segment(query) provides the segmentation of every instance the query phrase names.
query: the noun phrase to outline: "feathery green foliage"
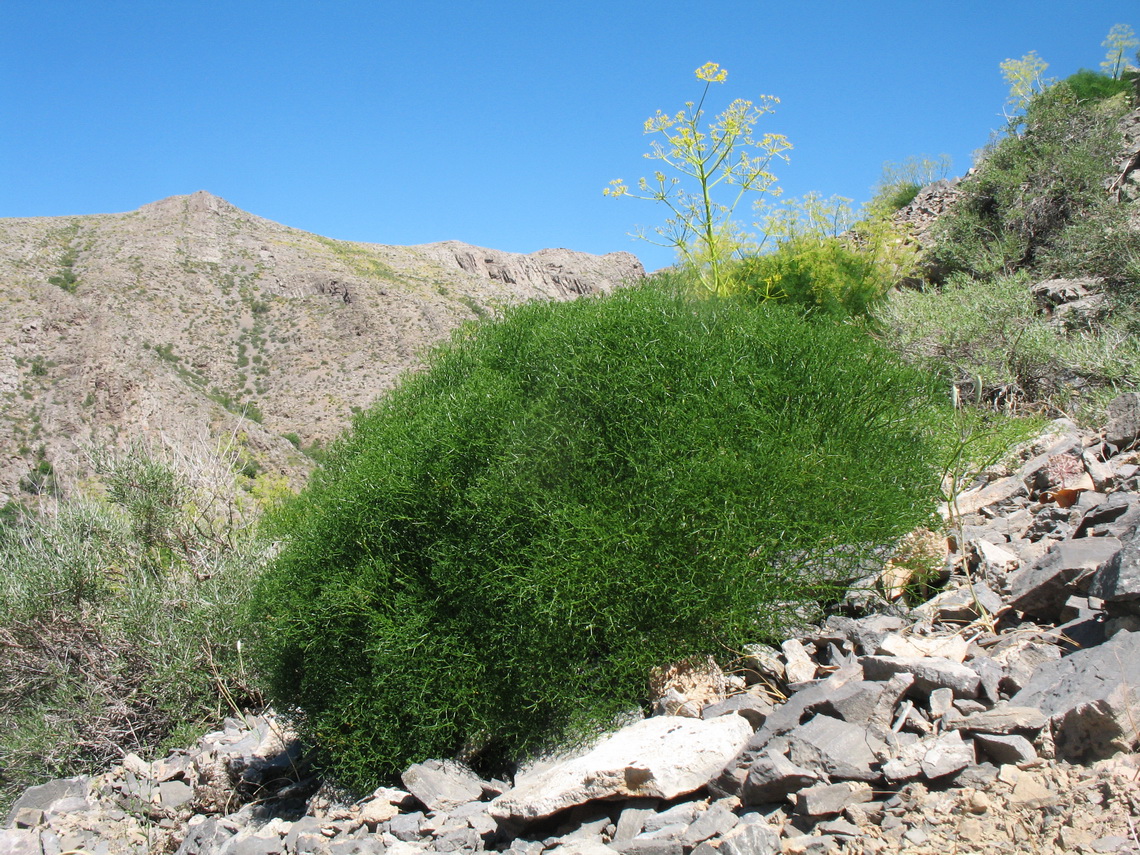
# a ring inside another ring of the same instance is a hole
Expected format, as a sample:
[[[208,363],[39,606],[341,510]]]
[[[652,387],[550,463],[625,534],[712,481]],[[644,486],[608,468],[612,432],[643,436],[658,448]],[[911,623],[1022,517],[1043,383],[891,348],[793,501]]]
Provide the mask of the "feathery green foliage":
[[[657,281],[600,298],[511,308],[502,319],[460,336],[430,359],[430,366],[359,417],[299,498],[276,516],[283,549],[259,585],[253,619],[265,631],[260,654],[279,707],[295,710],[302,730],[324,748],[327,767],[343,782],[364,789],[426,757],[463,755],[486,768],[627,709],[643,698],[649,668],[697,654],[724,653],[752,640],[776,638],[789,623],[836,595],[870,551],[891,542],[930,514],[937,481],[929,460],[933,387],[858,329],[837,323],[812,323],[785,307],[686,295]]]

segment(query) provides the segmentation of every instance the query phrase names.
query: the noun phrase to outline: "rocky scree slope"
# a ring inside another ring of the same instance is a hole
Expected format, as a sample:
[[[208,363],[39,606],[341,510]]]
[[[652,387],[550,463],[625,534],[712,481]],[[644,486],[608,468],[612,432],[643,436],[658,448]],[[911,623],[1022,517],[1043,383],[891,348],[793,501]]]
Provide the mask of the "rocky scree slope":
[[[513,781],[483,780],[454,760],[429,760],[406,769],[401,788],[383,787],[357,801],[340,799],[314,773],[311,754],[273,713],[230,720],[190,748],[150,763],[132,754],[105,775],[58,780],[28,789],[14,805],[0,834],[0,853],[36,855],[173,852],[183,855],[394,855],[485,850],[530,855],[770,855],[774,853],[1073,853],[1140,852],[1136,819],[1140,809],[1140,525],[1140,451],[1140,394],[1118,398],[1106,430],[1092,434],[1060,419],[1009,463],[989,470],[948,509],[951,537],[923,534],[914,541],[943,586],[933,597],[910,608],[900,596],[919,561],[891,561],[849,592],[846,614],[806,628],[777,648],[754,645],[743,651],[738,670],[725,674],[710,660],[678,663],[653,675],[654,714],[627,725],[584,751],[523,766]]]
[[[608,290],[645,274],[635,256],[622,252],[599,256],[554,248],[523,256],[451,242],[405,247],[335,241],[259,218],[205,192],[165,199],[124,214],[0,220],[0,453],[0,502],[38,490],[67,489],[82,469],[81,447],[90,443],[121,444],[133,438],[153,438],[180,448],[214,449],[220,438],[239,436],[245,456],[298,482],[311,464],[282,434],[293,434],[304,445],[331,440],[347,426],[353,409],[367,406],[419,361],[425,348],[445,338],[462,323],[494,312],[497,305],[531,299],[565,299]],[[47,470],[50,463],[53,479],[29,477]]]

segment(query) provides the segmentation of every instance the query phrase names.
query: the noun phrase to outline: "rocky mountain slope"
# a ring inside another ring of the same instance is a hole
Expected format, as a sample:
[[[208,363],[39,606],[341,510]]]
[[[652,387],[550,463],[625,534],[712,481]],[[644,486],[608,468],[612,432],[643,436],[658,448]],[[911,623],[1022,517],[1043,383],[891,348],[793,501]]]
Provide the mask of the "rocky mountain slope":
[[[419,361],[426,347],[445,338],[462,323],[494,312],[496,306],[534,298],[563,300],[610,289],[645,272],[629,252],[595,256],[556,248],[524,256],[451,242],[405,247],[335,241],[259,218],[205,192],[165,199],[125,214],[0,220],[0,461],[0,503],[41,492],[68,491],[84,470],[84,449],[141,439],[209,451],[234,438],[239,456],[297,482],[311,464],[297,447],[327,442],[347,426],[353,410],[367,406]]]

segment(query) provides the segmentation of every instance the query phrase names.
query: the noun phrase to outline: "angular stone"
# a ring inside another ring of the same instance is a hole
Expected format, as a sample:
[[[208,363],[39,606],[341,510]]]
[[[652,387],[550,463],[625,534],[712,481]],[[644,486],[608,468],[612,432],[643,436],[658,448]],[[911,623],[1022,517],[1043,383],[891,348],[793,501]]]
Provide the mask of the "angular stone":
[[[961,771],[975,762],[973,744],[963,740],[957,731],[936,736],[931,736],[902,747],[894,757],[883,764],[882,772],[887,781],[897,782],[911,779],[921,776],[931,781]]]
[[[785,659],[785,672],[787,682],[792,683],[804,682],[814,678],[817,670],[817,666],[810,656],[801,642],[795,639],[790,639],[783,642],[781,646]]]
[[[1035,733],[1045,726],[1047,718],[1039,708],[1026,706],[1015,706],[1009,703],[1002,703],[989,710],[971,714],[947,724],[948,728],[986,734],[1007,734],[1031,732]]]
[[[390,833],[398,839],[405,842],[418,840],[422,835],[422,826],[425,816],[422,812],[413,812],[406,814],[398,814],[389,821]]]
[[[784,663],[773,649],[765,645],[754,644],[745,646],[742,664],[746,670],[746,674],[751,678],[749,682],[756,682],[763,679],[779,682],[783,682],[785,678],[785,672]]]
[[[86,775],[70,778],[56,779],[43,784],[27,788],[13,804],[5,822],[5,826],[11,826],[18,810],[22,808],[31,808],[49,812],[55,803],[71,798],[86,799],[89,779]]]
[[[2,829],[0,833],[0,855],[43,855],[40,834],[36,831],[21,829]]]
[[[740,823],[721,838],[720,844],[716,851],[725,855],[776,855],[781,852],[780,838],[777,829],[759,817],[753,815],[742,818]]]
[[[967,642],[958,634],[925,636],[892,634],[885,637],[875,651],[875,655],[887,655],[899,657],[919,657],[936,656],[960,663],[965,659],[968,647]]]
[[[193,788],[183,781],[172,780],[160,783],[158,788],[160,805],[167,810],[177,810],[192,801],[194,795]]]
[[[598,841],[582,841],[571,841],[548,851],[558,855],[616,855],[617,849],[606,845]]]
[[[639,837],[613,847],[625,855],[683,855],[684,848],[679,839],[654,837]],[[563,851],[563,846],[553,851],[557,853]]]
[[[833,778],[868,781],[878,779],[879,756],[886,751],[886,743],[865,728],[825,715],[818,715],[789,733],[789,757],[793,762],[812,770],[818,770]]]
[[[1107,756],[1123,750],[1131,750],[1138,738],[1134,714],[1140,703],[1140,634],[1122,631],[1098,647],[1077,651],[1062,659],[1042,664],[1022,690],[1009,700],[1012,706],[1035,706],[1049,717],[1058,759],[1079,761]]]
[[[701,717],[705,719],[711,719],[723,715],[736,714],[746,718],[754,730],[761,727],[767,717],[774,709],[774,705],[765,698],[750,692],[733,695],[722,701],[705,706],[702,710]]]
[[[993,615],[1000,611],[1004,604],[1000,596],[982,582],[976,581],[972,585],[944,591],[911,611],[911,616],[949,623],[968,623],[985,614]]]
[[[867,782],[844,781],[836,784],[818,784],[800,791],[796,801],[796,813],[814,817],[838,815],[851,805],[869,802],[873,799],[873,790]]]
[[[1093,575],[1088,590],[1089,595],[1100,599],[1108,603],[1128,605],[1130,610],[1135,610],[1140,600],[1140,536],[1133,535],[1122,546],[1120,550],[1102,564]],[[1098,538],[1095,540],[1110,540],[1115,538]]]
[[[404,787],[431,811],[446,811],[468,802],[479,800],[483,791],[483,781],[466,766],[455,761],[429,760],[410,766],[401,776]]]
[[[1087,538],[1058,542],[1040,559],[1011,577],[1011,594],[1010,605],[1015,609],[1030,615],[1048,620],[1056,620],[1070,594],[1075,592],[1088,593],[1090,577],[1121,549],[1121,542],[1114,537]]]
[[[1023,736],[1016,734],[1000,735],[1002,734],[976,733],[973,738],[976,746],[996,764],[1019,764],[1036,759],[1038,755],[1032,743]]]
[[[693,847],[710,838],[727,833],[739,822],[738,817],[728,805],[726,799],[714,803],[697,817],[686,829],[681,839],[684,846]]]
[[[645,799],[643,800],[630,800],[622,810],[617,822],[613,839],[614,845],[631,840],[643,830],[645,821],[656,813],[657,800]]]
[[[981,539],[970,542],[979,559],[979,570],[983,574],[982,578],[1000,580],[1018,568],[1020,561],[1017,555],[1007,549]]]
[[[1134,393],[1125,393],[1112,400],[1109,404],[1108,411],[1109,420],[1105,432],[1105,438],[1107,442],[1119,448],[1126,448],[1135,442],[1140,435],[1140,394]]]
[[[762,804],[782,801],[790,794],[817,782],[820,776],[816,773],[793,763],[777,751],[768,751],[754,762],[748,771],[741,793],[741,801],[745,804]]]
[[[1010,476],[990,483],[976,489],[964,492],[958,495],[954,502],[954,511],[957,516],[964,516],[975,513],[984,508],[1008,501],[1017,497],[1028,496],[1028,490],[1020,477]]]
[[[744,746],[752,734],[752,726],[741,716],[722,716],[708,721],[674,717],[650,718],[625,727],[603,741],[585,755],[559,763],[520,778],[515,787],[490,803],[490,814],[500,819],[533,820],[593,799],[643,796],[672,799],[705,786]]]
[[[767,750],[770,743],[798,726],[810,710],[822,703],[845,683],[863,678],[863,670],[858,664],[844,665],[823,680],[815,681],[774,709],[760,730],[755,733],[737,757],[733,759],[715,779],[709,783],[710,793],[719,797],[739,794],[752,763]]]
[[[897,674],[906,673],[914,677],[912,691],[925,697],[936,688],[949,688],[960,698],[977,698],[980,682],[978,674],[963,664],[939,657],[911,657],[867,656],[860,659],[866,678],[873,680],[886,680]]]

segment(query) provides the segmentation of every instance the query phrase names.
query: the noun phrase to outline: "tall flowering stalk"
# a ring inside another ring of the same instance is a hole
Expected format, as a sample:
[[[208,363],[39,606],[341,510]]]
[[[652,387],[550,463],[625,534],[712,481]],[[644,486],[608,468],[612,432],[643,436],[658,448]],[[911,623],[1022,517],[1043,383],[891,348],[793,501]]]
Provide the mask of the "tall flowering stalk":
[[[736,99],[706,127],[702,127],[704,116],[703,106],[712,84],[725,82],[728,72],[715,63],[707,63],[694,72],[705,85],[699,102],[686,102],[685,108],[672,116],[659,111],[645,122],[645,134],[660,134],[644,157],[663,162],[675,175],[658,169],[651,178],[638,179],[636,194],[619,178],[603,190],[608,197],[628,196],[664,203],[671,212],[664,224],[654,230],[659,239],[652,239],[640,230],[638,236],[655,244],[676,249],[682,261],[698,269],[702,285],[712,294],[726,294],[731,288],[725,264],[748,244],[750,237],[731,217],[745,193],[779,195],[770,166],[775,158],[787,160],[786,151],[793,147],[784,135],[767,133],[757,137],[753,131],[760,117],[773,111],[779,99],[772,96],[760,96],[758,102]]]

